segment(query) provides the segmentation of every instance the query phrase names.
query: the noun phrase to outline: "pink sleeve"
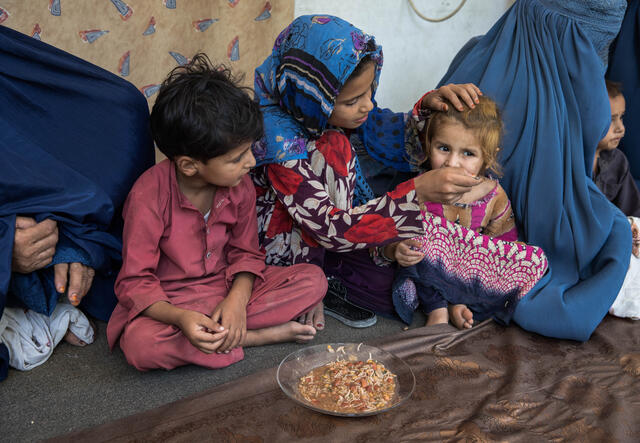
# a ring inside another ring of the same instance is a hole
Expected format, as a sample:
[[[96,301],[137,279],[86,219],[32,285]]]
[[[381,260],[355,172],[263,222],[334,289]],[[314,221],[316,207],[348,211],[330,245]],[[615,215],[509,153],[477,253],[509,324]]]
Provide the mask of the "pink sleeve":
[[[159,206],[157,196],[151,196],[143,186],[136,184],[130,193],[123,209],[124,224],[123,237],[123,264],[115,284],[115,291],[119,301],[128,311],[128,321],[130,321],[155,302],[169,300],[162,288],[156,272],[161,252],[159,246],[165,223],[162,216],[162,210]]]
[[[234,275],[240,272],[249,272],[256,275],[258,278],[263,279],[263,273],[265,269],[265,258],[264,254],[260,252],[258,244],[258,234],[256,208],[256,198],[255,189],[250,179],[247,174],[238,186],[241,197],[237,213],[238,218],[233,228],[229,241],[225,247],[227,261],[229,265],[225,272],[227,282],[231,282]]]

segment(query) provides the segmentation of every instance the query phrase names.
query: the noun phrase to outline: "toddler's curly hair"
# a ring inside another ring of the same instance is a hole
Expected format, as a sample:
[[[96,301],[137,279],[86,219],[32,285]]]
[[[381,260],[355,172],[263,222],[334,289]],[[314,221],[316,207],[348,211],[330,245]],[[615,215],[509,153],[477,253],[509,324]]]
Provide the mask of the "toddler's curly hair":
[[[483,157],[483,168],[479,173],[483,174],[489,171],[499,178],[502,174],[498,156],[504,131],[504,127],[500,112],[496,103],[491,99],[485,96],[480,96],[479,101],[473,109],[463,104],[465,110],[459,111],[448,102],[448,111],[437,111],[432,113],[425,131],[425,139],[423,144],[426,152],[421,166],[428,164],[429,156],[429,145],[441,125],[448,122],[458,122],[468,129],[474,131],[481,146]]]

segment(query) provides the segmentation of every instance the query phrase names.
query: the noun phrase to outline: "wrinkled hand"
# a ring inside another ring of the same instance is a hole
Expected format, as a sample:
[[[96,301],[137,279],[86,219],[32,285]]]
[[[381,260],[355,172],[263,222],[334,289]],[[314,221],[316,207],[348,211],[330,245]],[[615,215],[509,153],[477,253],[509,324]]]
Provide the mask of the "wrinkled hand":
[[[60,293],[64,293],[68,282],[68,288],[67,292],[69,300],[73,306],[78,306],[91,287],[95,273],[94,269],[83,264],[75,262],[76,263],[61,263],[54,265],[54,279],[56,290]]]
[[[202,313],[188,310],[184,310],[180,315],[177,324],[185,336],[194,347],[207,354],[213,353],[217,351],[229,332],[221,326],[221,325]]]
[[[461,102],[463,102],[470,108],[474,108],[479,101],[478,97],[483,94],[478,87],[470,82],[466,84],[447,84],[428,94],[423,98],[421,106],[435,111],[448,111],[448,103],[450,103],[461,112],[464,108]]]
[[[223,327],[229,331],[224,341],[216,352],[226,352],[240,345],[245,340],[247,331],[246,324],[246,303],[243,303],[241,297],[237,297],[230,292],[221,303],[217,305],[212,315],[212,320],[220,323]]]
[[[410,239],[411,240],[404,240],[398,243],[396,247],[394,256],[399,265],[404,267],[408,267],[416,264],[420,262],[424,257],[424,253],[423,253],[416,249],[419,248],[421,244],[418,241]]]
[[[414,183],[418,198],[422,202],[428,201],[449,204],[454,203],[461,199],[464,194],[468,192],[475,186],[482,183],[482,181],[472,176],[462,168],[458,167],[446,167],[425,172],[414,179]]]
[[[57,223],[53,220],[47,219],[37,223],[33,218],[17,216],[16,219],[16,228],[14,238],[14,243],[12,261],[12,271],[26,274],[43,268],[49,264],[52,260],[58,240],[58,232]]]

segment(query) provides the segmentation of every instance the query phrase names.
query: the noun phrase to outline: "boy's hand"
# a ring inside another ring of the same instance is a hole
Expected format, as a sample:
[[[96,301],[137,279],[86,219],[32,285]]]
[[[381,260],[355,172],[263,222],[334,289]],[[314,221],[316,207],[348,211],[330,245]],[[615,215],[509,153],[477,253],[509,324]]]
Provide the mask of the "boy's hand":
[[[207,354],[213,353],[217,351],[227,336],[229,331],[218,323],[202,313],[188,310],[184,310],[180,314],[176,325],[181,329],[183,333],[194,347]]]
[[[448,111],[448,102],[458,110],[462,112],[463,108],[462,101],[470,108],[474,108],[479,101],[478,97],[483,94],[478,87],[470,82],[466,84],[447,84],[428,94],[424,97],[421,106],[435,111]]]
[[[420,247],[420,243],[418,241],[410,239],[411,240],[404,240],[398,243],[395,249],[395,258],[399,265],[406,267],[414,265],[420,262],[424,258],[424,254],[417,249]]]
[[[243,297],[230,291],[226,298],[216,307],[212,315],[212,320],[220,323],[229,332],[224,341],[216,352],[226,352],[240,345],[245,340],[247,331],[246,326],[246,303]]]

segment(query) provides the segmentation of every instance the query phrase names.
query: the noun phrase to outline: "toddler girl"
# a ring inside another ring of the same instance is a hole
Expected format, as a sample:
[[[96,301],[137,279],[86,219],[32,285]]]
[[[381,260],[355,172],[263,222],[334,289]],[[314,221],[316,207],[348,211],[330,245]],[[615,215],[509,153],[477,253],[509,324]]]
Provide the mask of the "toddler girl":
[[[382,252],[385,257],[394,257],[402,267],[398,270],[394,285],[393,300],[397,312],[404,321],[410,324],[413,310],[421,303],[423,311],[428,314],[427,325],[451,322],[459,328],[471,328],[474,322],[474,312],[481,319],[493,316],[505,322],[509,320],[515,304],[544,274],[548,263],[540,248],[514,243],[518,237],[510,201],[495,177],[501,173],[497,158],[503,129],[503,125],[496,103],[482,95],[475,107],[459,111],[450,105],[446,111],[434,112],[425,130],[425,158],[422,164],[430,169],[458,166],[476,178],[480,183],[451,204],[425,202],[422,206],[426,236],[389,245]]]

